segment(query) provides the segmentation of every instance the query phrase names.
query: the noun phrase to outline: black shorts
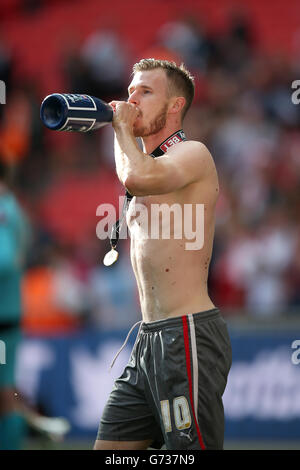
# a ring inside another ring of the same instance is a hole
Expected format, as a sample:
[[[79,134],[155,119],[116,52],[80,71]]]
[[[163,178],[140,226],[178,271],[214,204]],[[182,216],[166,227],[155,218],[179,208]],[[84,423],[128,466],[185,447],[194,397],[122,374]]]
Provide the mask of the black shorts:
[[[217,308],[208,311],[142,324],[129,361],[121,377],[117,380],[103,412],[99,428],[97,439],[115,441],[136,441],[152,439],[151,447],[161,448],[164,443],[166,448],[172,450],[222,449],[224,437],[224,412],[222,398],[231,364],[231,346],[226,324]]]

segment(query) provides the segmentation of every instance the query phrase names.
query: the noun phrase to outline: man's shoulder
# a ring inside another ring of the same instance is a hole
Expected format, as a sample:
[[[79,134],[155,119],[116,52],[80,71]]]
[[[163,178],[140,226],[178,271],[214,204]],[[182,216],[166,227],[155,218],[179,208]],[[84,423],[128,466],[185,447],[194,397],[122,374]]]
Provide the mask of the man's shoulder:
[[[214,166],[214,161],[210,151],[205,144],[199,141],[191,140],[185,140],[174,146],[168,151],[169,155],[176,158],[191,162],[202,166],[203,164],[211,166]]]
[[[195,151],[196,152],[203,154],[207,156],[211,156],[211,154],[207,146],[202,142],[194,140],[187,140],[182,142],[185,144],[185,147]]]
[[[207,157],[211,157],[211,154],[206,145],[202,142],[194,140],[185,140],[173,146],[168,150],[168,153],[174,152],[178,153],[185,152],[183,153],[190,152],[191,152],[196,155],[201,156]]]

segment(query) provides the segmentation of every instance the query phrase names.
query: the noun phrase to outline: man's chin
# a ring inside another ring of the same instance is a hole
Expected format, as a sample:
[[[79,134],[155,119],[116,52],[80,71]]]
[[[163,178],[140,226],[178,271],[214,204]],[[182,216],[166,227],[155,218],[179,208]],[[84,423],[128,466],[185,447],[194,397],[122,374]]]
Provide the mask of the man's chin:
[[[145,133],[145,129],[141,128],[133,127],[133,133],[134,137],[138,138],[139,137],[143,137]]]

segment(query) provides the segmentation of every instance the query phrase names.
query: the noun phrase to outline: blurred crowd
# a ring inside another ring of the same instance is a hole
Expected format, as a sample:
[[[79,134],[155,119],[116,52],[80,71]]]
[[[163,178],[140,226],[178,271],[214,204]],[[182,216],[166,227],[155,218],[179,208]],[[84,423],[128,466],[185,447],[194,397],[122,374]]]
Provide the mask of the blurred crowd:
[[[186,118],[184,126],[188,138],[203,141],[215,159],[220,181],[220,195],[217,207],[215,241],[209,280],[209,292],[214,302],[227,315],[270,316],[300,312],[300,106],[293,104],[291,84],[300,74],[298,57],[290,57],[275,51],[271,56],[260,50],[255,29],[245,12],[235,11],[225,32],[212,35],[206,25],[191,15],[165,23],[155,34],[153,42],[141,56],[172,60],[185,63],[195,77],[196,87],[195,101]],[[28,333],[46,334],[73,331],[83,327],[95,327],[105,330],[128,327],[140,318],[137,290],[128,255],[128,241],[120,241],[120,260],[108,269],[102,264],[103,255],[110,249],[108,240],[99,240],[96,235],[97,218],[96,209],[101,203],[112,203],[118,208],[118,199],[123,190],[117,180],[113,155],[113,134],[111,125],[91,134],[55,133],[44,129],[39,119],[40,91],[34,83],[14,78],[14,68],[17,60],[4,36],[0,34],[0,77],[7,85],[7,104],[0,107],[0,156],[10,169],[11,185],[29,218],[31,241],[23,275],[23,326]],[[111,24],[89,34],[82,44],[71,41],[62,48],[60,69],[66,92],[91,94],[104,100],[125,99],[132,66],[140,57],[135,57],[126,41]]]

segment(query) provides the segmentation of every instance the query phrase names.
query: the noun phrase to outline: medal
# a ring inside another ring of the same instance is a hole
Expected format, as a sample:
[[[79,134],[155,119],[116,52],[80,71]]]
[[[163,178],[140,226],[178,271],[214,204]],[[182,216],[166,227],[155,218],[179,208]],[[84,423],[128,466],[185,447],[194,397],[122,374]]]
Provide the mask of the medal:
[[[105,255],[105,256],[103,260],[103,264],[106,266],[110,266],[116,262],[118,258],[119,255],[117,251],[113,248]]]

